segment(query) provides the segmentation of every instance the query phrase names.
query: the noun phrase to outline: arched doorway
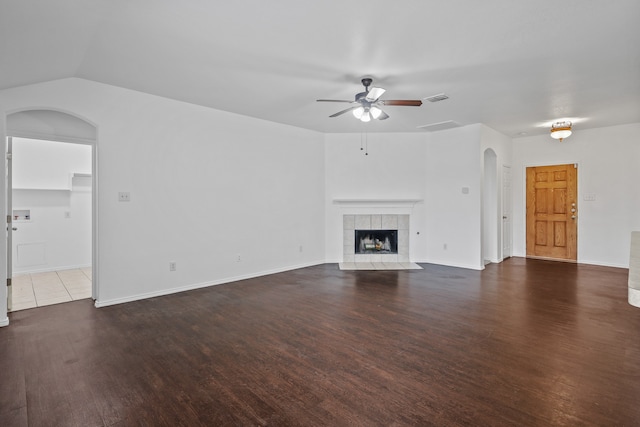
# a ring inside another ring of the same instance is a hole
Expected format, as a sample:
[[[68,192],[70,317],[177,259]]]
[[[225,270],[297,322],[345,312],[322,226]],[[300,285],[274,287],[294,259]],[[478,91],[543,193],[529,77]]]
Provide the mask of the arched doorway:
[[[482,213],[482,254],[483,264],[494,262],[500,262],[500,227],[498,187],[497,164],[497,155],[493,149],[486,149],[484,153]]]
[[[87,120],[67,112],[50,109],[28,109],[7,114],[6,118],[7,150],[12,149],[13,141],[31,141],[32,145],[36,143],[44,143],[48,150],[56,146],[60,147],[65,146],[73,151],[90,151],[89,157],[90,167],[89,173],[72,173],[69,177],[69,194],[73,194],[74,182],[80,183],[90,190],[90,195],[83,196],[90,211],[90,222],[88,232],[90,239],[90,266],[88,270],[90,293],[93,300],[97,299],[99,290],[97,272],[97,198],[96,194],[97,186],[97,127]],[[31,227],[31,212],[27,209],[14,210],[12,204],[12,187],[9,187],[7,197],[7,214],[10,221],[22,219],[23,228]],[[12,234],[19,224],[9,224],[7,231],[7,273],[8,295],[10,295],[12,270],[14,258],[14,251]],[[39,245],[23,246],[27,248],[32,247],[36,257],[45,253],[44,245],[41,241]],[[38,191],[53,199],[53,194],[60,191],[59,186],[50,186],[54,191],[44,191],[48,189],[38,189],[38,185],[34,185]],[[70,210],[63,212],[68,223],[72,221],[73,212]],[[7,169],[11,171],[12,155],[8,151]],[[41,261],[40,268],[46,270],[48,265]],[[73,196],[66,196],[73,200]],[[7,183],[11,184],[9,177]],[[39,226],[45,222],[40,221]],[[9,311],[13,308],[8,306]]]

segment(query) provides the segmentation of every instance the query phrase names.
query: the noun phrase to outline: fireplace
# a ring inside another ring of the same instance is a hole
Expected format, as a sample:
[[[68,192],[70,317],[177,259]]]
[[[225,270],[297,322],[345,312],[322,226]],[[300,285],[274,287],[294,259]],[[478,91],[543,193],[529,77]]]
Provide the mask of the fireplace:
[[[343,262],[409,262],[409,232],[410,216],[406,214],[343,214]],[[361,242],[364,248],[360,250]],[[361,239],[359,233],[364,234]]]
[[[398,247],[397,230],[355,230],[355,245],[354,250],[355,254],[398,254]]]

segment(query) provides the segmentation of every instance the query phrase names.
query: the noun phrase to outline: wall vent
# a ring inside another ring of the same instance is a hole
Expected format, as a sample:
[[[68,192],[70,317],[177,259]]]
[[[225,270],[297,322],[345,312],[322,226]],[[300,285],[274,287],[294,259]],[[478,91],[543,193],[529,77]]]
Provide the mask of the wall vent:
[[[454,128],[461,127],[460,123],[451,120],[419,126],[417,128],[432,132],[442,130]]]
[[[431,102],[437,102],[445,100],[450,98],[446,95],[447,94],[442,93],[438,94],[423,98],[425,100]]]

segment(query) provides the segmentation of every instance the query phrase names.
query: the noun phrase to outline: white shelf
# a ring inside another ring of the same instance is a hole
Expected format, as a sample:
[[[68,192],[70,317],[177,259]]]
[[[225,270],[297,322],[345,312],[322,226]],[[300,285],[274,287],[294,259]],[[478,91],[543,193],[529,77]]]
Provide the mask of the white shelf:
[[[18,190],[43,191],[65,191],[69,192],[72,190],[69,188],[46,188],[26,187],[19,187],[17,188],[15,187],[11,189],[14,190]]]
[[[84,173],[70,173],[68,178],[68,182],[63,186],[45,186],[37,184],[30,186],[15,186],[11,189],[16,190],[32,190],[43,191],[41,190],[50,191],[72,191],[73,187],[72,182],[73,178],[92,178],[92,174]],[[60,185],[60,182],[56,183]]]

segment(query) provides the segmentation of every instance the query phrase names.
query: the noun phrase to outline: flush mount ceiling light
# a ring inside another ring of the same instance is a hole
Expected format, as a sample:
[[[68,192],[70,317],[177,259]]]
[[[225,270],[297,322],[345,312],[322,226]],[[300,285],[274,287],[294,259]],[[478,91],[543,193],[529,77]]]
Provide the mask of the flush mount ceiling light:
[[[560,141],[568,137],[572,134],[572,123],[569,121],[560,121],[553,124],[550,131],[550,135],[551,137]]]

